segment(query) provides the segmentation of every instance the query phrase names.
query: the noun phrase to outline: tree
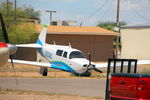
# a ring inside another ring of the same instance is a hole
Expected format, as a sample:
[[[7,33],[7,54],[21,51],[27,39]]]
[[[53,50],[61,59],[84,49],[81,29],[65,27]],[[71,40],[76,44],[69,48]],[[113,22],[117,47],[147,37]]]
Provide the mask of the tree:
[[[31,6],[27,6],[29,7],[26,7],[24,11],[28,14],[30,18],[39,18],[40,16],[40,11],[35,11],[33,7]]]
[[[114,31],[115,26],[116,28],[116,23],[115,22],[111,22],[107,21],[109,22],[102,22],[97,25],[98,26],[109,30]],[[120,26],[123,26],[127,24],[124,22],[120,22]]]
[[[17,21],[14,20],[14,15],[15,11],[14,10],[13,3],[11,2],[8,3],[8,6],[6,2],[2,2],[0,5],[0,13],[2,13],[6,28],[7,28],[7,30],[9,37],[11,43],[28,43],[35,42],[35,41],[37,38],[37,34],[35,34],[35,26],[32,24],[30,24],[26,22],[22,22],[20,19],[38,18],[40,17],[40,13],[39,11],[35,11],[35,9],[31,6],[24,6],[16,9],[17,16],[15,17],[17,17]],[[2,30],[0,26],[0,41],[3,41]]]

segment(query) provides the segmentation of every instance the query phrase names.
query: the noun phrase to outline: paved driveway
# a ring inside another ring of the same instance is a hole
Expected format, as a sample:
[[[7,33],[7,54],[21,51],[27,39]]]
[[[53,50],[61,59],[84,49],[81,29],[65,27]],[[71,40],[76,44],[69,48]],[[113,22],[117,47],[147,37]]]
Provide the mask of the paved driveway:
[[[40,91],[40,92],[42,91],[50,93],[63,94],[78,95],[82,96],[99,97],[104,98],[105,84],[105,79],[76,79],[58,78],[25,78],[18,78],[19,86],[16,86],[15,79],[13,78],[0,78],[0,87],[2,88],[25,90]]]

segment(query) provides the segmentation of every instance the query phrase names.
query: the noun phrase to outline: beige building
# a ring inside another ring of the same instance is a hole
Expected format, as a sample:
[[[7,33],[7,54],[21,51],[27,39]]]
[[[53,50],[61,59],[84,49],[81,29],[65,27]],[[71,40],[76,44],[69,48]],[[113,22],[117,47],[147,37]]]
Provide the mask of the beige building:
[[[88,27],[70,26],[48,26],[46,42],[50,44],[53,44],[54,40],[57,45],[69,45],[69,43],[71,44],[72,48],[75,48],[80,50],[84,52],[87,58],[87,54],[90,53],[92,56],[92,61],[107,61],[108,58],[112,58],[113,56],[113,37],[116,35],[118,35],[118,33],[114,32],[98,27]],[[22,50],[18,50],[17,57],[19,57],[22,59],[21,57],[32,60],[32,59],[36,59],[35,57],[35,53],[33,53],[33,49],[29,50],[23,51],[23,48]],[[36,28],[38,33],[42,30],[42,26],[41,25],[37,25]],[[28,52],[28,55],[26,55],[20,56],[23,54],[21,53],[26,54],[25,52]],[[31,56],[32,55],[34,56]]]
[[[141,59],[145,60],[148,59],[150,60],[150,24],[144,24],[146,25],[142,25],[126,26],[121,28],[121,37],[122,47],[121,54],[121,58],[126,58]]]

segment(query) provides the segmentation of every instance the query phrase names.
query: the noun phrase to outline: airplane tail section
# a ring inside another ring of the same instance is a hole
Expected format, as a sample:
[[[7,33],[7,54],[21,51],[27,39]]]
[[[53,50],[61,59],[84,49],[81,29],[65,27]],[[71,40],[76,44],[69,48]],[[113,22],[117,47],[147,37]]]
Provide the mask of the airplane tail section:
[[[34,44],[21,44],[15,45],[18,47],[23,47],[36,48],[43,48],[41,47],[45,44],[46,38],[47,25],[43,25],[43,28],[40,34],[36,43]]]
[[[40,34],[36,43],[36,44],[40,44],[42,46],[45,44],[46,38],[47,27],[49,27],[47,25],[43,25],[43,28]]]

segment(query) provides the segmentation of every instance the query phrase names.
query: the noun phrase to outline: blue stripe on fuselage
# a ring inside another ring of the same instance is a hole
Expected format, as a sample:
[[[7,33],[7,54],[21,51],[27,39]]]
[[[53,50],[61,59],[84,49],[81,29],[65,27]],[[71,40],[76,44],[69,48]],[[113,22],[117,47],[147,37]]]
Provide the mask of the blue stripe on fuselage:
[[[41,44],[39,45],[43,46],[43,43],[38,39],[36,43],[37,44]]]
[[[65,71],[70,72],[74,74],[76,74],[78,73],[74,70],[68,65],[62,62],[56,61],[52,62],[51,61],[51,66],[52,68],[59,69]]]

